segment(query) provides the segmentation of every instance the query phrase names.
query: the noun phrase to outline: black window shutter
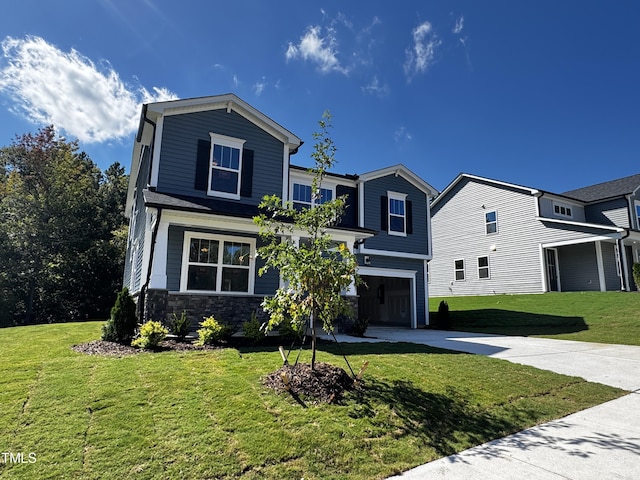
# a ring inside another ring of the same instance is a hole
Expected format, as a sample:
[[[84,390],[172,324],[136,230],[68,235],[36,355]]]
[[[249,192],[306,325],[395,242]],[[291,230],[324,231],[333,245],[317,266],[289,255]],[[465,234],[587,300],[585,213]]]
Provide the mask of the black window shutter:
[[[253,162],[254,158],[254,151],[247,149],[243,149],[242,164],[241,180],[240,195],[243,197],[251,197],[252,195]]]
[[[410,201],[406,201],[406,233],[409,234],[413,234],[413,229],[412,225],[413,219],[412,206],[412,202]]]
[[[387,231],[388,229],[388,197],[386,196],[381,196],[380,206],[381,212],[381,231]]]
[[[197,152],[195,181],[194,188],[201,191],[208,191],[208,183],[210,163],[210,158],[211,142],[208,140],[198,140]]]

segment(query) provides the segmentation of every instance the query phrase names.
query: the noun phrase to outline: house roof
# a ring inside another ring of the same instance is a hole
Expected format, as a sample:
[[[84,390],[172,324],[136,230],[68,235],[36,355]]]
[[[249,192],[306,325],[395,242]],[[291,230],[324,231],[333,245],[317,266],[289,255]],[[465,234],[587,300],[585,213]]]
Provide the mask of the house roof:
[[[640,187],[640,173],[634,175],[597,184],[565,192],[562,195],[585,202],[592,202],[631,194]]]
[[[401,164],[397,164],[386,168],[376,170],[359,175],[358,180],[360,182],[364,182],[393,174],[397,176],[401,176],[418,188],[425,192],[428,196],[433,197],[438,196],[438,191],[420,177],[414,173],[405,166]]]
[[[204,198],[200,197],[193,197],[185,195],[160,193],[152,190],[144,190],[143,193],[146,206],[186,212],[201,213],[241,218],[250,219],[258,215],[260,211],[257,205],[248,205],[211,197]],[[377,232],[373,230],[359,227],[345,227],[337,225],[330,228],[333,230],[347,231],[356,233],[356,237],[361,236],[365,238]]]
[[[460,173],[433,201],[434,206],[450,191],[460,182],[465,179],[475,180],[499,186],[506,187],[518,190],[521,190],[532,195],[538,194],[542,192],[541,190],[519,185],[470,174],[464,173]]]

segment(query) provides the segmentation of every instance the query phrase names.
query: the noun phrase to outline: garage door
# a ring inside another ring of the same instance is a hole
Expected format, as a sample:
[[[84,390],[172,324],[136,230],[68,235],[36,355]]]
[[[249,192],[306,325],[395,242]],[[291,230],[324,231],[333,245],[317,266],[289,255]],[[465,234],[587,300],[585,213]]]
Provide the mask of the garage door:
[[[358,287],[359,303],[358,313],[361,318],[368,318],[371,325],[391,325],[411,328],[411,280],[407,278],[401,278],[363,275],[362,278],[365,284]]]

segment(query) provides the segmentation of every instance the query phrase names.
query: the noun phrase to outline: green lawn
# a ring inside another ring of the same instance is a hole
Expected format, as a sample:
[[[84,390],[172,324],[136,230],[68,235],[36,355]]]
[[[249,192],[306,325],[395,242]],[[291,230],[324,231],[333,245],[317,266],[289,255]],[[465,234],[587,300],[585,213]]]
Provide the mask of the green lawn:
[[[430,314],[435,320],[440,301],[445,300],[449,306],[453,330],[510,335],[533,336],[592,342],[611,343],[631,345],[640,345],[640,292],[572,292],[570,293],[550,293],[534,295],[505,295],[466,297],[430,298]]]
[[[100,322],[0,328],[0,452],[35,454],[37,463],[13,464],[0,462],[0,478],[103,479],[144,478],[244,478],[366,479],[383,478],[417,465],[620,396],[621,390],[500,360],[451,352],[410,344],[351,344],[342,346],[355,369],[369,359],[362,393],[348,396],[343,405],[300,405],[288,395],[279,395],[261,386],[261,377],[282,365],[276,348],[152,353],[119,358],[89,356],[72,351],[69,346],[99,338]],[[345,367],[344,360],[332,346],[322,345],[318,359]]]

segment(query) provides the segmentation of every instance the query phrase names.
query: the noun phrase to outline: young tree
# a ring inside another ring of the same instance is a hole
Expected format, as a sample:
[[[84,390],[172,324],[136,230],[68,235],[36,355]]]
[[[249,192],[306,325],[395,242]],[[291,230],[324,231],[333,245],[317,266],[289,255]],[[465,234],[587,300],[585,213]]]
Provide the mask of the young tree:
[[[319,122],[320,130],[312,135],[316,141],[312,155],[316,166],[309,171],[313,174],[312,186],[312,207],[297,210],[290,201],[285,203],[276,195],[265,196],[260,206],[262,213],[254,219],[266,244],[258,249],[258,255],[265,262],[259,271],[260,276],[271,268],[277,269],[285,285],[277,290],[274,296],[264,300],[263,307],[270,316],[268,328],[272,328],[289,319],[295,326],[305,328],[308,320],[312,339],[312,353],[311,368],[315,369],[316,349],[316,331],[319,324],[327,332],[332,332],[334,320],[341,315],[352,317],[352,308],[342,293],[354,282],[359,283],[356,258],[343,243],[337,244],[333,241],[329,232],[330,228],[338,223],[345,208],[345,198],[341,197],[327,201],[321,198],[321,186],[327,172],[335,163],[334,157],[336,148],[328,132],[332,115],[326,111]]]

